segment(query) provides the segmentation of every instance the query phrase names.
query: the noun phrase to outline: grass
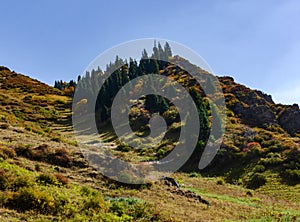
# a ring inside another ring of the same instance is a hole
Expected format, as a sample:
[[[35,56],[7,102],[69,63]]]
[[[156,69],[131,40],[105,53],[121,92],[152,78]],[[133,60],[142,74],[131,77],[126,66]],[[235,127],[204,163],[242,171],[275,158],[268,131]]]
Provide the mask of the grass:
[[[4,161],[1,164],[1,169],[6,170],[6,174],[12,175],[10,180],[12,183],[21,177],[26,177],[29,182],[19,187],[13,186],[14,190],[10,184],[0,190],[0,206],[10,209],[15,210],[20,213],[24,213],[31,216],[34,211],[42,218],[52,215],[56,218],[75,220],[79,218],[97,221],[105,220],[109,221],[113,220],[124,221],[139,219],[143,221],[156,221],[159,217],[152,205],[144,201],[132,198],[115,199],[114,197],[110,197],[104,198],[101,191],[72,182],[69,186],[61,186],[61,179],[64,178],[60,173],[59,177],[55,174],[32,172],[26,169]]]
[[[300,208],[298,202],[300,198],[300,184],[287,184],[280,173],[287,169],[294,170],[298,167],[298,151],[293,151],[295,144],[299,143],[300,139],[296,137],[290,137],[274,126],[270,131],[259,128],[250,128],[241,124],[239,119],[232,114],[228,121],[228,128],[223,147],[217,158],[218,164],[215,168],[208,172],[176,173],[172,175],[181,185],[183,189],[195,192],[210,203],[209,207],[196,200],[176,193],[173,187],[166,185],[163,181],[153,182],[148,185],[132,187],[116,183],[104,177],[92,168],[87,165],[72,134],[70,123],[70,98],[48,86],[23,76],[19,80],[9,77],[9,73],[2,73],[0,80],[1,84],[0,95],[1,100],[0,113],[0,169],[3,176],[3,185],[0,192],[0,221],[152,221],[298,221],[300,217]],[[139,161],[146,158],[157,158],[155,152],[164,155],[166,147],[148,153],[128,152],[115,151],[123,154],[125,159],[130,161],[134,159]],[[244,188],[255,173],[262,174],[266,179],[266,183],[253,190]],[[110,142],[114,141],[114,137],[109,126],[104,126],[102,136],[103,140]],[[18,155],[18,147],[28,148],[28,155]],[[244,131],[252,131],[254,136],[244,137]],[[64,159],[70,160],[69,164],[58,164]],[[291,176],[297,177],[297,172],[292,171]],[[181,79],[184,84],[188,83]],[[7,80],[2,77],[6,76]]]
[[[261,202],[259,198],[252,198],[252,199],[245,197],[231,197],[227,195],[222,195],[211,193],[201,192],[197,189],[193,188],[188,188],[185,190],[189,190],[198,194],[199,194],[204,197],[207,197],[215,199],[222,201],[230,202],[235,204],[248,206],[251,207],[258,207],[261,205],[257,202]]]
[[[279,188],[271,181],[255,192],[251,196],[247,195],[248,190],[237,186],[228,184],[224,185],[215,185],[215,182],[219,179],[213,178],[196,178],[198,179],[188,178],[188,185],[183,188],[197,193],[213,202],[226,204],[243,207],[247,210],[251,210],[256,214],[255,218],[267,218],[277,220],[280,215],[290,219],[299,218],[300,214],[300,207],[297,203],[299,196],[299,187],[289,187],[291,186],[281,184],[280,191],[270,189],[270,185]],[[250,211],[247,214],[245,210],[244,216],[247,221],[254,217]],[[187,179],[184,174],[179,177]],[[269,193],[264,192],[269,190]]]

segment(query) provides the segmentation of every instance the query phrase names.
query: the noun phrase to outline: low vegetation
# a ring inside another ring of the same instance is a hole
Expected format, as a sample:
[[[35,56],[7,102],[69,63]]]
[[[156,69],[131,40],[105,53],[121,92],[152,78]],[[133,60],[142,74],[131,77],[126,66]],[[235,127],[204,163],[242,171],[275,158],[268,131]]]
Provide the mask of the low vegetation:
[[[194,167],[182,169],[172,175],[171,181],[161,180],[138,186],[118,183],[103,176],[89,165],[84,158],[72,134],[71,117],[71,101],[76,84],[73,80],[68,83],[56,81],[56,89],[5,68],[0,66],[0,221],[182,221],[297,221],[300,217],[299,201],[300,197],[300,134],[292,132],[290,120],[281,118],[284,112],[290,113],[296,106],[288,106],[274,104],[271,98],[261,92],[252,90],[236,83],[229,77],[220,78],[227,105],[227,127],[223,143],[214,160],[209,167],[201,171]],[[132,128],[142,135],[150,132],[148,122],[152,113],[159,112],[167,121],[168,131],[163,141],[152,149],[139,148],[134,149],[126,144],[118,142],[109,123],[109,109],[101,107],[102,119],[98,119],[102,125],[100,133],[105,141],[117,144],[112,151],[115,155],[128,161],[136,162],[161,159],[172,150],[180,133],[181,126],[176,108],[169,102],[157,97],[140,99],[132,106],[130,115]],[[198,103],[203,126],[210,127],[210,110],[204,94],[188,75],[171,64],[149,64],[160,73],[169,76],[190,89]],[[128,64],[123,64],[117,77],[133,72]],[[260,111],[261,117],[250,123],[252,110]],[[206,140],[204,136],[198,143],[198,147],[201,152]],[[139,68],[135,61],[130,61],[134,67]],[[95,78],[97,69],[93,73],[89,78]],[[168,53],[169,58],[180,60],[180,57],[171,57]],[[106,105],[112,101],[106,99]]]

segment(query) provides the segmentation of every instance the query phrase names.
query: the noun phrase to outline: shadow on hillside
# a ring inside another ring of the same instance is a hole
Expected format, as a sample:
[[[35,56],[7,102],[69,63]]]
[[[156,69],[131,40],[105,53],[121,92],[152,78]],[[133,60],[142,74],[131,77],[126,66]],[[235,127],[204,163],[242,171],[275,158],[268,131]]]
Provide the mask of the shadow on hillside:
[[[66,118],[58,119],[51,119],[51,122],[52,120],[55,124],[65,126],[63,127],[68,127],[72,126],[72,115],[68,115]]]

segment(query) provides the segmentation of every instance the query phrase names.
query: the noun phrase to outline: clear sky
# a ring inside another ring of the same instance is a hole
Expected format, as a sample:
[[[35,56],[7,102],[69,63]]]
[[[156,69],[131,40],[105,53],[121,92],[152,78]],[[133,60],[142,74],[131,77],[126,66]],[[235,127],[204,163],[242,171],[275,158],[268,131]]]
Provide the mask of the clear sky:
[[[206,60],[218,76],[230,75],[238,82],[273,95],[275,101],[287,104],[300,103],[300,1],[258,0],[245,1],[225,0],[206,1],[196,0],[185,1],[157,0],[148,1],[138,0],[121,1],[85,0],[12,0],[0,2],[0,64],[52,85],[55,80],[65,80],[76,79],[93,59],[104,51],[122,42],[142,38],[154,37],[168,39],[184,44],[194,50]]]

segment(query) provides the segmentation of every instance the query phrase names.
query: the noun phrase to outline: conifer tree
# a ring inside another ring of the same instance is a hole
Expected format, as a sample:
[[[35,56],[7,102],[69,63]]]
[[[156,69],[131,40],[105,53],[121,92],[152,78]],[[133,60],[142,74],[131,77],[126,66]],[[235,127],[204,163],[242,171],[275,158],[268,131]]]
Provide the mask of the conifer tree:
[[[165,57],[167,60],[168,62],[169,57],[173,56],[172,55],[172,51],[170,46],[168,42],[166,42],[164,46],[164,49]]]
[[[160,60],[164,60],[164,51],[159,41],[158,43],[158,58],[156,59]]]
[[[134,60],[131,58],[130,57],[129,67],[129,71],[128,75],[130,79],[131,80],[137,77],[138,75],[138,66],[136,60]]]

